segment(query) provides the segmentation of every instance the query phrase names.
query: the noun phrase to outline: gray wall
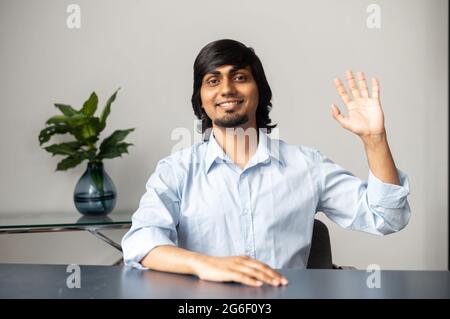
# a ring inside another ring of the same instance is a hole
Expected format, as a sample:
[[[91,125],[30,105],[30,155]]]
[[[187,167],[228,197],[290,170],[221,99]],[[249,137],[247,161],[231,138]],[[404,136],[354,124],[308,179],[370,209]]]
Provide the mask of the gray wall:
[[[99,96],[101,105],[117,87],[122,88],[112,109],[106,133],[119,128],[137,127],[128,140],[136,145],[130,148],[130,155],[104,162],[119,191],[117,210],[136,210],[147,180],[159,159],[169,154],[176,142],[169,138],[176,127],[194,128],[193,115],[190,104],[193,61],[199,50],[208,42],[222,38],[234,38],[254,47],[264,64],[273,93],[273,120],[280,126],[280,137],[290,143],[307,145],[316,148],[363,179],[367,179],[368,167],[363,148],[358,138],[341,128],[331,117],[329,105],[340,101],[331,80],[348,68],[365,71],[367,76],[377,76],[381,83],[381,94],[390,144],[397,166],[409,174],[412,191],[409,199],[413,214],[409,226],[399,233],[382,237],[341,229],[321,215],[330,227],[335,263],[363,268],[375,262],[385,269],[447,269],[448,170],[448,142],[447,41],[448,5],[446,0],[408,0],[282,1],[238,0],[220,1],[66,1],[33,1],[1,0],[0,5],[0,98],[1,102],[0,133],[0,214],[28,212],[61,212],[74,210],[72,196],[74,185],[84,170],[85,164],[67,172],[54,172],[58,159],[40,148],[36,138],[46,119],[55,114],[53,103],[60,102],[80,106],[94,89]],[[113,249],[85,233],[0,235],[0,262],[109,264],[119,256]],[[81,5],[81,29],[68,29],[66,8],[71,2]],[[370,29],[366,26],[367,6],[373,2],[381,7],[381,29]],[[119,241],[124,231],[109,231],[111,236]]]

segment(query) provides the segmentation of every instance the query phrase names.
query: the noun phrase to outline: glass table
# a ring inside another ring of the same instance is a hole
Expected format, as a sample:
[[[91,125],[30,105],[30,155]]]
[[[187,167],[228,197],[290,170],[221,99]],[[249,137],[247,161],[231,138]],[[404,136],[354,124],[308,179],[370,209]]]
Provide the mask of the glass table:
[[[73,231],[87,231],[96,237],[102,240],[122,252],[121,246],[105,235],[99,230],[112,229],[116,229],[127,228],[131,226],[131,217],[134,212],[112,212],[105,216],[85,216],[75,211],[70,213],[22,213],[0,214],[0,234],[27,233],[50,232]]]

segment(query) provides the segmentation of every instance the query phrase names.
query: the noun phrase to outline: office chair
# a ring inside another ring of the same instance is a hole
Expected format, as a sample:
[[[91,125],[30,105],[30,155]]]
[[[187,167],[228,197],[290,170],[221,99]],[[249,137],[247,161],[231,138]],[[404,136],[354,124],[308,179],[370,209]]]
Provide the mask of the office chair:
[[[315,219],[314,222],[312,238],[311,243],[310,254],[308,259],[307,268],[310,269],[333,269],[332,256],[330,238],[327,226],[319,220]]]
[[[312,239],[311,243],[310,254],[307,265],[307,269],[357,269],[352,266],[338,266],[333,264],[332,260],[331,243],[328,228],[324,223],[319,220],[315,219],[314,222]]]

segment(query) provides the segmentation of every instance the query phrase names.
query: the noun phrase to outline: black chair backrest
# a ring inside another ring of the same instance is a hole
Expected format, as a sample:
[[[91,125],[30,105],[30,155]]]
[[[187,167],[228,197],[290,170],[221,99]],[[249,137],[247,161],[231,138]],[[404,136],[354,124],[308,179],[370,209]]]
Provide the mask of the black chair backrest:
[[[331,248],[330,238],[327,226],[319,220],[315,219],[314,223],[311,247],[307,267],[309,269],[333,269],[332,257]]]

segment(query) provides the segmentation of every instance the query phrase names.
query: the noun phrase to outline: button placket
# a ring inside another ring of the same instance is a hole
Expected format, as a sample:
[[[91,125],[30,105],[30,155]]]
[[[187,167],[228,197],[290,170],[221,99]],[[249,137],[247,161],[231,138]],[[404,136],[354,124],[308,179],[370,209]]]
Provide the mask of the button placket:
[[[248,256],[255,258],[255,255],[253,241],[253,229],[251,212],[250,203],[251,205],[250,198],[250,191],[248,179],[246,173],[240,175],[239,182],[239,191],[242,209],[241,214],[241,219],[244,225],[245,253]]]

